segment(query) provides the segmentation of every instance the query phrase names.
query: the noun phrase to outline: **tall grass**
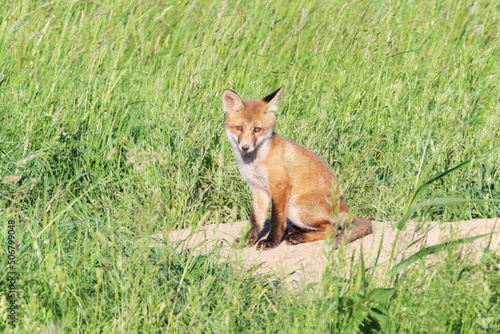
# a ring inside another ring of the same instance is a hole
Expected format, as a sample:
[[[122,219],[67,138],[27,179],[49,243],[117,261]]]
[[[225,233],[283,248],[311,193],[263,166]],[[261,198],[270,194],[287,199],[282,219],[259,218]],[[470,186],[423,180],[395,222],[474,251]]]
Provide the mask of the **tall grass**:
[[[232,88],[245,97],[263,97],[281,85],[285,86],[275,131],[318,152],[340,177],[345,197],[355,215],[394,221],[400,219],[412,193],[423,183],[422,178],[448,170],[500,143],[500,52],[499,46],[500,5],[493,1],[365,1],[350,3],[334,1],[172,2],[140,1],[0,1],[0,216],[3,237],[7,235],[7,220],[17,220],[18,324],[13,331],[30,333],[38,331],[133,332],[159,331],[200,332],[344,331],[378,329],[386,331],[498,331],[498,276],[493,253],[480,265],[465,264],[466,255],[452,251],[444,262],[429,268],[424,262],[387,287],[395,292],[375,305],[368,293],[381,285],[370,273],[361,281],[359,267],[347,268],[348,281],[336,277],[325,278],[320,289],[304,288],[292,293],[278,281],[236,270],[216,252],[202,257],[186,252],[178,254],[170,247],[150,250],[145,239],[152,231],[166,231],[196,225],[203,216],[205,223],[248,219],[251,195],[240,175],[224,134],[220,96],[224,88]],[[429,185],[420,196],[436,198],[500,199],[498,150],[479,162],[473,160],[470,165]],[[500,216],[500,205],[494,201],[474,201],[447,207],[425,206],[415,211],[412,218],[446,220]],[[1,265],[6,267],[6,242],[1,242]],[[0,308],[5,309],[8,300],[2,296]],[[432,279],[420,280],[425,273]]]

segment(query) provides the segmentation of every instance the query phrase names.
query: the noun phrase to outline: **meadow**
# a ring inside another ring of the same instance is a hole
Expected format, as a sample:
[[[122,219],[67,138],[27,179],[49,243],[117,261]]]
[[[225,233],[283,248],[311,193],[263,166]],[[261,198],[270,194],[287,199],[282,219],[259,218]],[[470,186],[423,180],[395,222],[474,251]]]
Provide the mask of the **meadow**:
[[[275,131],[317,152],[340,178],[342,193],[355,215],[383,221],[444,221],[500,217],[500,2],[492,1],[317,1],[119,1],[0,1],[0,265],[8,268],[8,222],[15,221],[16,325],[9,325],[7,270],[0,273],[0,331],[18,333],[260,333],[367,332],[500,333],[500,256],[486,248],[479,263],[460,247],[447,247],[441,262],[421,260],[396,275],[377,276],[360,261],[346,268],[342,258],[333,258],[320,283],[291,289],[274,276],[255,274],[257,267],[243,272],[217,250],[201,255],[166,242],[163,248],[149,248],[148,235],[197,225],[246,220],[250,215],[251,193],[240,175],[223,126],[222,91],[229,87],[245,98],[261,98],[284,85]],[[417,200],[428,200],[410,215],[404,215]]]

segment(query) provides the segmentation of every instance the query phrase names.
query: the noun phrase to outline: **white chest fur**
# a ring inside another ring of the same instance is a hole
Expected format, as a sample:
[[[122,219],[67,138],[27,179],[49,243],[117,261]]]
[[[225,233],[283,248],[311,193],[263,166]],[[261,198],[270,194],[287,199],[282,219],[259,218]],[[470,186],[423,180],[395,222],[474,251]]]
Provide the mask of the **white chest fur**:
[[[265,190],[269,193],[268,176],[267,169],[261,164],[256,161],[248,163],[238,159],[238,163],[240,172],[243,177],[249,185],[251,187],[258,187]]]
[[[227,131],[229,139],[238,162],[240,173],[250,187],[258,187],[265,190],[269,193],[268,174],[267,170],[263,163],[263,161],[269,151],[270,144],[266,137],[259,143],[254,151],[249,154],[244,154],[240,151],[236,142],[237,140]]]

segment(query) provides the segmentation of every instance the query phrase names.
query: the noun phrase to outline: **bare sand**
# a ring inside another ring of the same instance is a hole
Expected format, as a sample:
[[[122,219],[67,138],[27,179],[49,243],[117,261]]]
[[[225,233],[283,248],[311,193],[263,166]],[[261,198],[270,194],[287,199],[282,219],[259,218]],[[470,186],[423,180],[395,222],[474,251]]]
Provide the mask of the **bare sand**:
[[[468,221],[441,223],[432,222],[424,223],[408,222],[404,230],[398,231],[395,223],[385,222],[374,222],[373,234],[334,250],[328,241],[320,241],[290,246],[283,242],[276,248],[266,251],[257,251],[255,247],[238,249],[234,245],[234,240],[243,234],[247,226],[247,222],[236,222],[232,224],[205,225],[194,229],[190,228],[172,232],[168,234],[159,234],[151,235],[149,241],[152,248],[165,242],[172,243],[180,250],[187,248],[194,248],[198,251],[204,252],[215,247],[220,247],[227,256],[227,261],[233,261],[246,266],[257,264],[262,264],[259,270],[264,273],[270,273],[281,277],[290,284],[297,282],[304,284],[319,281],[327,262],[328,255],[347,257],[347,263],[352,259],[357,260],[362,249],[366,268],[375,265],[382,270],[386,270],[396,263],[423,248],[448,241],[485,234],[489,234],[470,243],[459,246],[464,251],[472,253],[474,258],[479,259],[488,243],[491,251],[500,252],[500,218],[492,219],[476,219]],[[264,236],[271,229],[267,221],[264,230],[260,236]],[[390,258],[396,259],[390,264]]]

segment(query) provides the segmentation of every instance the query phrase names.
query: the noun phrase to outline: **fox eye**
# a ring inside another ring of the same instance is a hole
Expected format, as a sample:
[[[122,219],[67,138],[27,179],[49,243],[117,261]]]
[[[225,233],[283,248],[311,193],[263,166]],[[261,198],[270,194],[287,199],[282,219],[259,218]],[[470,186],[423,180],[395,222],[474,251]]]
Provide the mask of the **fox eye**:
[[[261,128],[259,127],[255,127],[254,129],[254,133],[255,131],[256,133],[261,131]]]
[[[236,126],[236,128],[238,131],[242,131],[242,126]]]

